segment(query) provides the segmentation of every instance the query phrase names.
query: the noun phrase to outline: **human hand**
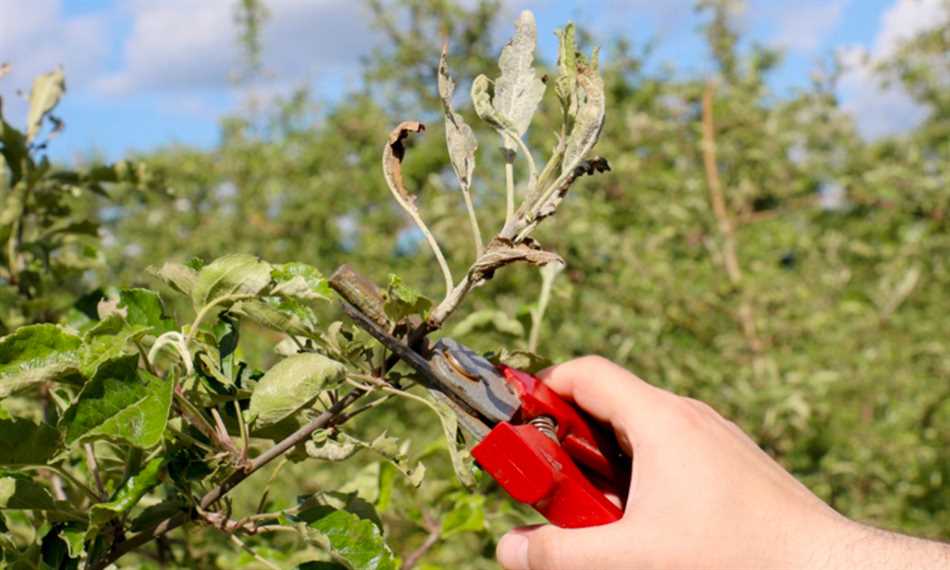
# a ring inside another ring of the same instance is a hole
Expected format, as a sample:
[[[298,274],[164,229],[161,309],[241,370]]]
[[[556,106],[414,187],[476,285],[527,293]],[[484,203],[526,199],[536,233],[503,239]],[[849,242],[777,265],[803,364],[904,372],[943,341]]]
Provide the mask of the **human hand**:
[[[855,524],[831,509],[766,454],[735,424],[725,419],[703,402],[678,396],[652,386],[617,365],[599,357],[584,357],[551,368],[540,374],[548,386],[615,430],[618,442],[634,458],[631,485],[623,519],[613,524],[583,529],[561,529],[550,525],[514,530],[503,537],[497,548],[498,561],[508,570],[596,570],[638,568],[728,569],[747,568],[830,568],[845,567],[866,557],[855,558],[853,546],[886,536],[905,538]]]

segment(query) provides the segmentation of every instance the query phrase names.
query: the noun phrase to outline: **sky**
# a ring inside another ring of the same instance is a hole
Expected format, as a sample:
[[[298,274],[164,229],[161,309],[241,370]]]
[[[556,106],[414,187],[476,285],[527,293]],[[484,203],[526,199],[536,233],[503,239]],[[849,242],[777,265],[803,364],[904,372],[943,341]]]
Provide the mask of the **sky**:
[[[234,80],[243,60],[232,13],[236,0],[0,0],[0,63],[11,63],[13,72],[0,80],[4,116],[12,124],[23,125],[26,106],[22,93],[28,93],[33,76],[63,65],[69,91],[56,113],[66,121],[66,130],[50,145],[51,158],[70,162],[94,152],[111,159],[176,143],[208,148],[217,143],[219,118],[238,109],[244,99]],[[784,50],[785,58],[770,84],[779,95],[806,85],[817,64],[837,55],[851,66],[840,82],[839,93],[845,109],[854,114],[862,134],[870,138],[902,132],[927,114],[897,88],[883,89],[869,72],[869,65],[892,53],[901,40],[939,21],[941,0],[747,0],[738,21],[748,39]],[[263,62],[268,79],[255,87],[258,94],[277,95],[305,82],[319,99],[332,102],[359,85],[360,59],[382,40],[370,27],[367,8],[358,0],[264,0],[270,13],[263,35]],[[533,9],[538,19],[539,49],[549,60],[556,56],[556,40],[551,32],[569,19],[591,30],[596,38],[626,37],[637,46],[651,39],[659,43],[654,60],[672,63],[681,74],[711,74],[712,65],[697,29],[700,21],[692,9],[693,0],[608,0],[577,2],[530,0],[506,0],[504,8],[510,22],[521,9]]]

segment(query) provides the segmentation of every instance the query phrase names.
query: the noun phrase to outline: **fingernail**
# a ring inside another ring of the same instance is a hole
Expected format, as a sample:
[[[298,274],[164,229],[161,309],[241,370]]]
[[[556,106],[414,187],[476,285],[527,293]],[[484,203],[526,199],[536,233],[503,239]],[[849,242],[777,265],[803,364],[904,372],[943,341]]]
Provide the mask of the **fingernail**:
[[[502,537],[497,546],[496,553],[497,558],[502,567],[508,570],[529,570],[528,561],[528,541],[527,537],[520,533],[508,533]]]

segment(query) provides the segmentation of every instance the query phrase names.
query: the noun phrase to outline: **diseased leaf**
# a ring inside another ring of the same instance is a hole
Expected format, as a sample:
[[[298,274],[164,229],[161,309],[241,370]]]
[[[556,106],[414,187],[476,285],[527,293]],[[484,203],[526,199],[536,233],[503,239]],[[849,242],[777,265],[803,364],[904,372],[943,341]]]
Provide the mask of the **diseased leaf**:
[[[515,262],[522,261],[541,266],[551,263],[564,263],[560,256],[552,252],[541,249],[540,245],[529,238],[516,244],[497,238],[488,245],[485,252],[471,267],[471,273],[480,278],[490,278],[496,269]]]
[[[0,339],[0,398],[6,397],[18,391],[42,382],[55,381],[74,383],[81,383],[82,379],[79,373],[79,354],[81,339],[55,324],[38,324],[21,327],[11,334]]]
[[[344,434],[339,434],[335,437],[331,437],[326,431],[321,431],[314,434],[305,444],[305,452],[312,458],[331,461],[341,461],[347,459],[355,454],[359,448],[354,440]]]
[[[478,146],[476,138],[470,126],[466,124],[462,116],[454,111],[452,105],[455,83],[448,74],[447,61],[447,46],[443,46],[438,71],[438,88],[445,119],[446,142],[451,163],[463,191],[467,191],[471,187],[473,173],[475,166],[475,154]]]
[[[458,443],[458,418],[455,412],[442,400],[445,396],[440,392],[428,391],[426,400],[431,408],[437,413],[443,430],[444,441],[450,456],[452,465],[459,482],[468,487],[474,486],[475,482],[471,456],[467,449],[461,448]]]
[[[197,280],[197,271],[190,267],[181,264],[166,262],[159,268],[149,267],[147,271],[159,278],[169,286],[181,293],[190,296]]]
[[[579,61],[577,65],[577,110],[573,126],[566,140],[562,169],[562,173],[572,169],[579,165],[596,143],[603,127],[605,115],[605,98],[603,81],[597,71],[597,49],[592,54],[591,62]]]
[[[555,91],[562,105],[562,111],[565,123],[570,131],[570,125],[573,121],[576,110],[577,62],[576,52],[575,27],[573,23],[568,23],[564,28],[555,32],[559,40],[558,64],[559,74],[555,81]]]
[[[98,439],[125,441],[132,445],[143,448],[149,448],[160,442],[166,426],[172,398],[173,382],[167,379],[160,379],[137,367],[138,355],[129,355],[109,361],[99,367],[94,377],[84,386],[75,403],[68,408],[61,421],[61,429],[65,431],[66,443],[73,444]]]
[[[432,305],[432,301],[414,289],[404,284],[399,276],[390,273],[389,282],[385,296],[384,309],[388,317],[394,321],[398,321],[410,315],[423,315]]]
[[[534,53],[536,45],[536,27],[534,15],[529,11],[523,11],[518,18],[514,36],[503,49],[499,60],[500,76],[496,79],[493,106],[512,126],[515,134],[520,137],[527,131],[533,116],[544,94],[545,84],[537,75],[533,67]],[[503,145],[509,149],[515,149],[514,144],[503,136]]]
[[[516,319],[504,311],[493,309],[486,309],[473,312],[469,314],[452,329],[452,336],[459,337],[475,332],[482,332],[488,330],[492,330],[515,337],[522,337],[525,333],[524,326]]]
[[[511,133],[511,136],[516,136],[515,132],[515,128],[511,121],[497,111],[492,102],[491,87],[491,82],[486,75],[481,74],[474,79],[471,90],[471,95],[473,106],[478,117],[500,132],[505,133]]]
[[[404,158],[406,149],[402,141],[412,133],[421,133],[425,131],[425,125],[417,121],[405,121],[392,130],[383,151],[383,166],[384,178],[397,200],[409,209],[416,210],[413,196],[409,194],[405,188],[401,173],[401,163]]]
[[[319,354],[313,353],[302,353],[285,358],[265,373],[252,394],[248,412],[250,421],[255,421],[258,428],[275,424],[308,406],[322,393],[327,385],[341,381],[345,373],[344,365]]]
[[[191,295],[195,309],[198,310],[229,295],[244,295],[253,296],[261,293],[271,280],[271,265],[251,255],[241,254],[232,254],[217,259],[201,269],[197,276]]]
[[[332,291],[327,280],[315,267],[299,262],[291,262],[273,266],[271,276],[275,284],[271,292],[273,294],[305,301],[318,300],[328,300],[332,298]]]
[[[51,72],[37,76],[34,80],[29,99],[29,109],[27,119],[27,141],[31,142],[39,132],[44,118],[56,107],[66,90],[65,79],[62,69],[57,69]]]
[[[395,556],[384,540],[379,527],[371,521],[344,510],[328,509],[308,525],[314,529],[324,536],[330,544],[333,554],[344,560],[353,570],[395,570],[397,565]]]

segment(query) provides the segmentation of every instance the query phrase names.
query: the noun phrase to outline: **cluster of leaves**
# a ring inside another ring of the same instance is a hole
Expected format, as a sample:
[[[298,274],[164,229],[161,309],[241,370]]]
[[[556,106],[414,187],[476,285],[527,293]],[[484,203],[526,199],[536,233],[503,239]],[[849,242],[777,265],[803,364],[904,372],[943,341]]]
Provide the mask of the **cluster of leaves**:
[[[5,334],[24,324],[56,320],[71,306],[82,289],[80,283],[85,272],[103,265],[104,259],[98,246],[98,225],[89,215],[90,207],[100,198],[129,189],[141,192],[155,190],[157,182],[144,163],[119,162],[113,165],[96,165],[79,171],[53,167],[44,152],[48,144],[63,128],[63,122],[53,114],[66,89],[64,76],[61,69],[36,77],[30,92],[25,131],[18,130],[4,119],[0,99],[0,193],[4,200],[0,215],[0,242],[4,245],[0,259],[0,333]],[[0,79],[7,70],[0,69]]]

